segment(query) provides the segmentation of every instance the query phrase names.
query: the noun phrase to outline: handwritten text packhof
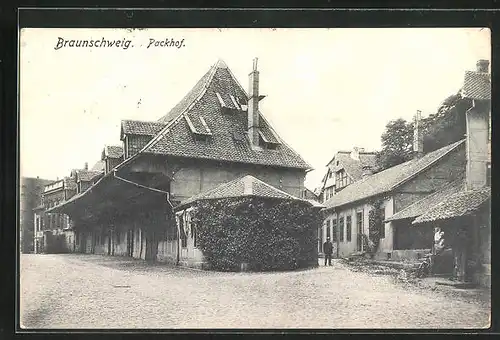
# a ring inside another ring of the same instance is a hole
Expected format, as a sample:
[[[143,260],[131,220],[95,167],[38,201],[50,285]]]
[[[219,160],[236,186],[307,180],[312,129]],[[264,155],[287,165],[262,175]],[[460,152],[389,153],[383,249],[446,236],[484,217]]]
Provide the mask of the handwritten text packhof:
[[[68,47],[75,47],[79,48],[83,47],[90,48],[94,47],[99,48],[105,47],[110,48],[121,48],[125,50],[131,47],[135,47],[132,44],[132,40],[128,40],[124,39],[120,40],[110,40],[103,38],[99,40],[91,39],[81,39],[77,40],[73,39],[65,39],[59,36],[54,49],[57,50]],[[166,38],[167,39],[160,40],[149,38],[149,42],[147,43],[146,48],[169,47],[173,47],[180,48],[185,46],[184,39],[179,40]]]

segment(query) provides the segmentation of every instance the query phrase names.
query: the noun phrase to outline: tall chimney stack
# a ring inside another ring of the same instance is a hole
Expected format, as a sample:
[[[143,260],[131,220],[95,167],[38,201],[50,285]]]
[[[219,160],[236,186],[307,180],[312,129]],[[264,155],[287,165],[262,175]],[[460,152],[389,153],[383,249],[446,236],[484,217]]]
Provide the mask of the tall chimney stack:
[[[88,170],[88,162],[85,162],[84,166],[84,170]]]
[[[248,133],[250,141],[252,148],[259,146],[259,85],[259,73],[257,67],[258,58],[253,59],[253,70],[249,75],[249,79],[248,118]]]
[[[421,157],[423,154],[423,133],[421,123],[421,111],[419,110],[418,109],[414,117],[414,131],[413,146],[413,150],[416,158],[417,157]]]
[[[488,73],[489,71],[489,62],[488,60],[480,59],[482,60],[478,60],[476,64],[476,71],[479,72],[484,73]]]

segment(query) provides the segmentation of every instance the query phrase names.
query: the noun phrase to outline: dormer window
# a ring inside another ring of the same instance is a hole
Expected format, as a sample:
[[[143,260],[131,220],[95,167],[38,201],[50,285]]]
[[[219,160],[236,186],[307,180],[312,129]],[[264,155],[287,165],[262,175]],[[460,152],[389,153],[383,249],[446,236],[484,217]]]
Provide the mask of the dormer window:
[[[230,98],[233,104],[237,110],[241,110],[241,108],[237,101],[233,95],[230,95]]]
[[[196,141],[207,141],[210,136],[212,136],[212,133],[206,122],[202,116],[189,117],[188,115],[184,115],[185,119]]]
[[[266,134],[262,133],[262,131],[259,131],[259,136],[260,136],[259,140],[260,144],[263,148],[274,150],[277,148],[280,143],[275,139],[268,135],[266,138]]]

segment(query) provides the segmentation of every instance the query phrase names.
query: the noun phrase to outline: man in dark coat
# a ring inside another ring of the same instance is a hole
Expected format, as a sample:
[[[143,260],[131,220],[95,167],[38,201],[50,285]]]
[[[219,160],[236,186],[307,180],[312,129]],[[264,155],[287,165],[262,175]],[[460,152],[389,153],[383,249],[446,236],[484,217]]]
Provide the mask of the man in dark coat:
[[[327,237],[327,239],[325,243],[323,245],[323,250],[325,257],[325,267],[327,264],[327,260],[329,266],[333,265],[331,263],[333,249],[333,245],[331,241],[330,242],[330,237]]]

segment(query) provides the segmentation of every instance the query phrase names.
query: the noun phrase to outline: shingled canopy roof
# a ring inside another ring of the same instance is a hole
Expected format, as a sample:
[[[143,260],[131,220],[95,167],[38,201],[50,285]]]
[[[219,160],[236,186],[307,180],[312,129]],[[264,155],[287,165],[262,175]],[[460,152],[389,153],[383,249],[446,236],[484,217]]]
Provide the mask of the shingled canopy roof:
[[[157,122],[167,125],[148,144],[141,152],[144,153],[233,162],[302,169],[307,170],[312,168],[297,153],[280,138],[262,114],[260,114],[260,134],[263,139],[276,145],[275,149],[254,150],[251,146],[247,134],[248,117],[245,108],[247,104],[247,94],[238,82],[224,62],[219,60],[198,82],[188,94],[167,114]],[[197,140],[193,130],[211,136],[204,141]]]
[[[315,205],[308,200],[304,200],[289,194],[266,183],[250,175],[245,176],[220,185],[215,188],[191,197],[186,200],[181,202],[176,208],[177,209],[188,205],[200,200],[205,200],[242,197],[248,196],[279,199],[296,200],[307,202],[312,205]]]
[[[50,213],[65,213],[72,217],[76,215],[84,219],[88,220],[98,216],[104,211],[116,211],[120,213],[133,211],[139,207],[146,205],[151,208],[156,207],[162,207],[170,203],[166,199],[168,192],[158,188],[148,187],[119,177],[113,172],[109,172],[110,175],[100,178],[99,182],[106,182],[106,185],[93,185],[85,191],[74,196],[60,204],[47,210]]]
[[[389,192],[401,185],[432,165],[454,150],[463,145],[465,140],[461,140],[434,151],[426,154],[419,158],[415,158],[406,162],[377,173],[359,181],[353,183],[346,187],[326,201],[325,205],[327,209],[335,208],[358,201]]]
[[[418,224],[432,222],[439,220],[445,220],[459,217],[472,215],[475,212],[489,200],[491,196],[491,187],[485,187],[483,188],[459,192],[451,195],[446,198],[439,203],[433,206],[428,208],[427,212],[415,219],[411,224]]]
[[[464,176],[462,175],[454,181],[448,183],[434,193],[425,197],[403,209],[393,215],[385,220],[385,222],[391,222],[389,221],[408,219],[417,217],[427,212],[428,212],[429,208],[439,203],[444,199],[452,195],[465,190],[465,185]]]

